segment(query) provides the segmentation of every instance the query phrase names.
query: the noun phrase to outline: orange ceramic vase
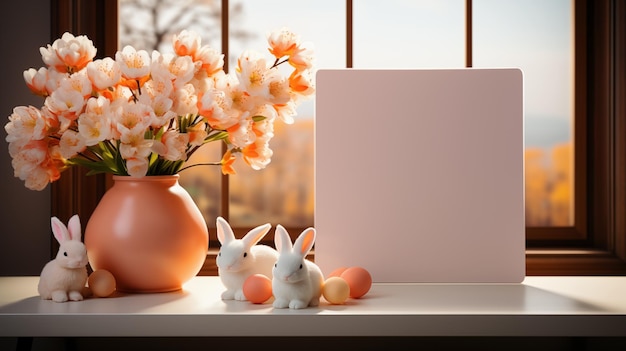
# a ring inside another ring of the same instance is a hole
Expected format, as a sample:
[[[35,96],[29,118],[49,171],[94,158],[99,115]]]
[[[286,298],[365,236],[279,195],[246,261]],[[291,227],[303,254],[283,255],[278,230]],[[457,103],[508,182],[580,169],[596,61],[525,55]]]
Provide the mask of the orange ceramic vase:
[[[178,290],[200,271],[208,251],[208,229],[203,216],[188,192],[178,182],[179,175],[169,176],[148,176],[140,178],[125,176],[113,176],[114,184],[105,194],[95,209],[86,226],[84,240],[92,270],[102,269],[110,271],[115,276],[118,291],[139,293],[162,292]]]

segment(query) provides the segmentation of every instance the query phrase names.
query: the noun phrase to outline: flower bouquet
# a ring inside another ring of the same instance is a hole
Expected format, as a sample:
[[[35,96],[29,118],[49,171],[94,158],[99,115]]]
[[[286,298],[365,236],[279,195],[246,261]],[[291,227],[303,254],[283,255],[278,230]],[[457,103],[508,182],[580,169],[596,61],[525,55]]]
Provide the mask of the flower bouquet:
[[[37,70],[33,68],[24,71],[24,78],[31,91],[44,99],[43,107],[25,106],[15,107],[5,127],[15,175],[24,181],[27,188],[40,191],[59,178],[64,169],[77,165],[90,169],[88,174],[107,173],[137,177],[156,175],[171,175],[198,164],[186,165],[186,161],[199,148],[210,142],[224,142],[228,146],[221,160],[209,164],[220,165],[223,173],[234,174],[233,164],[239,155],[253,169],[262,169],[270,162],[272,155],[269,143],[273,136],[273,123],[277,118],[288,124],[293,122],[297,106],[303,99],[313,96],[312,49],[301,42],[296,34],[285,28],[268,35],[270,61],[258,52],[245,51],[238,59],[234,73],[223,71],[224,55],[207,45],[202,45],[198,34],[186,30],[172,37],[174,53],[149,52],[126,46],[112,57],[93,60],[97,50],[86,36],[68,33],[40,50],[45,66]]]

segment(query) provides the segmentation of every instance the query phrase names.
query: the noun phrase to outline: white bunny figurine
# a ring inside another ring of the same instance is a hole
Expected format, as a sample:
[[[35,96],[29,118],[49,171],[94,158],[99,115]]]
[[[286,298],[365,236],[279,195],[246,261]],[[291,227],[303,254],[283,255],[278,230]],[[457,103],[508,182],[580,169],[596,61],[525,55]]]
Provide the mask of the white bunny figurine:
[[[246,301],[243,291],[243,284],[248,277],[254,274],[262,274],[272,279],[272,268],[278,257],[278,252],[269,246],[265,245],[256,245],[269,231],[272,226],[268,223],[264,224],[252,229],[241,239],[236,239],[232,229],[226,220],[219,216],[216,221],[217,227],[217,234],[221,247],[216,260],[219,275],[223,284],[227,288],[221,295],[222,300],[233,300]]]
[[[280,225],[276,227],[275,244],[279,254],[278,260],[274,266],[272,284],[272,288],[275,299],[273,303],[273,308],[286,308],[299,309],[319,305],[324,279],[321,269],[315,264],[305,258],[314,245],[316,233],[314,228],[308,228],[303,231],[295,241],[293,247],[289,235],[285,228]]]
[[[85,245],[81,241],[81,227],[78,215],[75,215],[69,219],[68,228],[56,217],[51,217],[51,224],[53,233],[60,245],[58,253],[55,259],[47,263],[42,270],[38,286],[38,292],[42,299],[52,300],[56,302],[64,302],[69,300],[76,301],[83,300],[82,292],[85,287],[88,277],[86,265],[88,264],[88,258]]]

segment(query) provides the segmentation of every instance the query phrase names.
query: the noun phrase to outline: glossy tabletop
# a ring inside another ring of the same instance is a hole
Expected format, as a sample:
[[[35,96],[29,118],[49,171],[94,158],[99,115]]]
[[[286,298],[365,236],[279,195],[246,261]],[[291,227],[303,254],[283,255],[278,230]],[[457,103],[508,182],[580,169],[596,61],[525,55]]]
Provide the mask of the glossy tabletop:
[[[178,292],[151,294],[116,294],[107,298],[91,298],[78,302],[57,303],[40,299],[37,293],[38,277],[0,277],[0,336],[286,336],[626,336],[626,277],[527,277],[522,284],[438,284],[376,283],[362,299],[349,299],[344,305],[331,305],[322,298],[320,306],[300,310],[274,309],[270,302],[263,304],[235,301],[223,301],[219,298],[223,288],[218,277],[195,277]]]

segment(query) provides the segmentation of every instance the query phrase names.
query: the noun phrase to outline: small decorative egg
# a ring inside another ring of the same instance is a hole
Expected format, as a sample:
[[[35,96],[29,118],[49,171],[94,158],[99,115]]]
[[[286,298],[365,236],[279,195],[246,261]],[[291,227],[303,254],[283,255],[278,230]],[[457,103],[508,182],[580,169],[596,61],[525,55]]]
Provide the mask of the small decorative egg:
[[[272,296],[272,283],[270,279],[266,276],[261,274],[255,274],[248,277],[244,282],[242,289],[243,289],[243,293],[247,300],[255,304],[261,304],[269,300]]]
[[[329,277],[324,283],[322,292],[324,297],[329,303],[334,304],[344,304],[348,298],[350,293],[350,287],[346,281],[347,280],[337,276]]]
[[[359,298],[366,294],[370,290],[372,283],[372,278],[369,272],[365,269],[361,267],[355,266],[347,269],[341,273],[340,277],[346,281],[350,287],[350,298]]]
[[[106,270],[101,269],[95,271],[91,273],[88,279],[88,285],[92,292],[96,297],[107,297],[111,295],[116,289],[116,281],[112,273]]]
[[[340,267],[334,270],[327,276],[328,278],[333,277],[338,277],[349,267]]]

